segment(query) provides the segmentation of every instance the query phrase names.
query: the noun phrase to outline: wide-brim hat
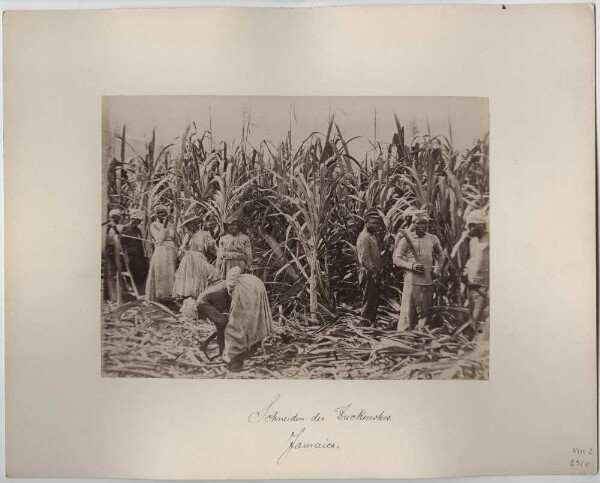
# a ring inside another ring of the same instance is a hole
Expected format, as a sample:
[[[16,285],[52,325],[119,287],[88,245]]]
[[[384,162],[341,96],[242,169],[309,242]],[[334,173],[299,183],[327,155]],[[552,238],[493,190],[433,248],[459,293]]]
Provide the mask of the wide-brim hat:
[[[195,214],[190,214],[185,216],[184,216],[180,223],[182,227],[192,222],[201,220],[202,218],[199,216]]]
[[[130,211],[129,215],[130,219],[136,219],[134,220],[144,221],[145,217],[145,215],[143,211],[141,210],[130,210]]]

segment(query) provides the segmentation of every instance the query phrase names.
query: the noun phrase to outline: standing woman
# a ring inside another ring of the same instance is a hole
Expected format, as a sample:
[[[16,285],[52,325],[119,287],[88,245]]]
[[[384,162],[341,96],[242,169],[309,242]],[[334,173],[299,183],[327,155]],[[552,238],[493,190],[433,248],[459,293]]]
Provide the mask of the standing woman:
[[[187,231],[182,244],[180,248],[184,253],[176,273],[173,289],[173,298],[182,298],[191,297],[195,298],[209,286],[209,279],[218,278],[218,273],[214,267],[207,261],[207,254],[215,249],[215,242],[209,232],[201,227],[201,222],[200,218],[194,215],[184,219],[181,226]]]
[[[150,233],[155,244],[153,253],[151,258],[148,276],[145,289],[145,296],[147,300],[166,300],[172,298],[173,287],[177,256],[174,240],[175,234],[175,228],[169,217],[167,208],[163,205],[158,205],[155,209],[156,220],[150,224]]]
[[[226,279],[228,271],[234,267],[239,267],[242,273],[249,271],[252,264],[252,252],[250,240],[246,235],[240,232],[240,223],[238,217],[232,216],[226,221],[228,233],[220,239],[217,255],[216,267],[220,272],[222,278]]]
[[[143,296],[144,294],[146,279],[148,272],[148,262],[144,250],[144,243],[142,240],[142,233],[139,226],[145,219],[144,213],[140,210],[130,210],[130,222],[122,228],[122,245],[127,257],[128,266],[139,296]]]

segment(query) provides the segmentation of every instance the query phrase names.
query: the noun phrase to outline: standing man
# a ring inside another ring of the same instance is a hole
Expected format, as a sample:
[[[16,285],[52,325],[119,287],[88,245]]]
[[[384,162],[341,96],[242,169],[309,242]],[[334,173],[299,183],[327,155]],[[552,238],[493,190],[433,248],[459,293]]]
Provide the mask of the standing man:
[[[109,220],[106,224],[107,226],[105,234],[104,261],[104,299],[119,304],[122,302],[122,296],[124,292],[122,273],[122,265],[123,261],[121,252],[119,248],[119,238],[124,225],[121,224],[122,212],[118,209],[111,209],[109,213]]]
[[[467,216],[466,222],[470,238],[469,247],[469,258],[465,266],[465,271],[469,292],[469,305],[473,327],[476,332],[476,340],[489,340],[489,235],[486,228],[487,219],[483,210],[473,210]]]
[[[427,232],[429,220],[427,214],[423,212],[418,212],[413,217],[414,232],[409,232],[399,241],[393,256],[394,264],[405,269],[404,286],[402,296],[401,307],[397,330],[402,331],[414,328],[416,324],[416,312],[419,307],[421,315],[432,306],[434,280],[438,277],[445,260],[445,256],[438,238],[434,235]]]
[[[376,319],[379,302],[382,263],[381,262],[381,248],[379,242],[379,237],[381,230],[382,221],[378,211],[375,209],[369,209],[365,214],[365,225],[357,240],[358,277],[360,286],[362,293],[362,304],[361,317],[366,321],[373,325]]]

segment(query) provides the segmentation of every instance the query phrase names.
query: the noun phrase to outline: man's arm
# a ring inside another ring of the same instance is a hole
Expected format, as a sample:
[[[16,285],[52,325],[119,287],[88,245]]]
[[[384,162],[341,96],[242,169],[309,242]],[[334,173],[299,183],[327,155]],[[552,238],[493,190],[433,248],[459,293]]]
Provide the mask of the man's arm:
[[[473,251],[473,243],[474,239],[472,237],[469,241],[468,248],[469,246],[469,252],[467,260],[463,269],[462,275],[465,282],[466,283],[468,283],[469,274],[471,266],[471,263]]]
[[[356,246],[357,254],[357,260],[359,267],[365,268],[369,268],[365,265],[366,245],[365,240],[361,235],[357,240]]]
[[[433,272],[436,276],[439,276],[444,265],[446,257],[440,242],[437,236],[433,235],[434,237],[433,249],[435,261]]]
[[[401,235],[402,238],[398,244],[394,252],[393,257],[393,261],[394,265],[398,266],[405,269],[412,270],[413,268],[414,262],[407,259],[407,257],[409,246],[407,240]]]
[[[226,327],[229,318],[214,307],[208,303],[201,302],[197,304],[197,310],[198,318],[208,319],[212,322],[218,327]]]

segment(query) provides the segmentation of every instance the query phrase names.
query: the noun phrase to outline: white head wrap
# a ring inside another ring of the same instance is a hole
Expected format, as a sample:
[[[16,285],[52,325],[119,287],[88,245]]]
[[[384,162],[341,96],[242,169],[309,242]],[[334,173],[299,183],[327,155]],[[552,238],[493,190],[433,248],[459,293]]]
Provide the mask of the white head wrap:
[[[469,213],[466,218],[466,223],[467,225],[472,224],[486,224],[487,222],[487,217],[484,212],[483,210],[477,209],[479,210],[474,210]]]
[[[121,217],[122,215],[122,213],[120,209],[113,209],[109,211],[109,218],[115,216]]]

